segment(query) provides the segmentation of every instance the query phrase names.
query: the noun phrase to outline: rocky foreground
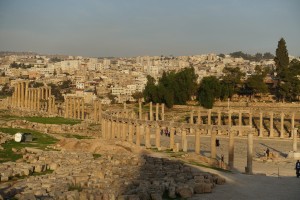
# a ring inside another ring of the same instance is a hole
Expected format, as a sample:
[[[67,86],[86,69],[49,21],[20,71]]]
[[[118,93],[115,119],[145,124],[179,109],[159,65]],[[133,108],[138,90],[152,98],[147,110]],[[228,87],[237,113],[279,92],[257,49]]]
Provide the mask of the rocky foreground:
[[[186,165],[183,162],[166,158],[155,157],[127,143],[120,143],[108,145],[98,140],[85,140],[65,139],[55,146],[59,151],[37,151],[33,149],[24,150],[23,158],[17,162],[9,162],[0,164],[1,179],[0,186],[0,199],[5,199],[14,197],[20,200],[25,199],[101,199],[151,199],[174,198],[178,197],[185,198],[191,197],[196,194],[206,193],[210,193],[216,184],[225,184],[225,179],[213,174],[207,173]],[[36,172],[48,172],[44,175],[35,175]]]

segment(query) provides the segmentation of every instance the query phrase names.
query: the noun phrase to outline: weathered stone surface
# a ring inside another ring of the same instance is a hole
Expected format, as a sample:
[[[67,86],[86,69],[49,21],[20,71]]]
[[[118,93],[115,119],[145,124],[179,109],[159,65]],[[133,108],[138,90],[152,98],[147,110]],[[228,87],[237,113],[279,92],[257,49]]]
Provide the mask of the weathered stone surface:
[[[179,196],[183,198],[187,198],[192,197],[193,193],[194,193],[193,188],[191,188],[187,185],[181,185],[176,188],[176,192]]]

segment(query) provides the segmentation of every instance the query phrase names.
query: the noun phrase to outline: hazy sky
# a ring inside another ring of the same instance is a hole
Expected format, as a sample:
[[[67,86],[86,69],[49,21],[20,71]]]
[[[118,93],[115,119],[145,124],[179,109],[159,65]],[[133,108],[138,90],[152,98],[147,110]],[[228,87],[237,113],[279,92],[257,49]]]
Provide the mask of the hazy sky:
[[[228,53],[241,50],[246,53],[267,52],[275,53],[278,41],[282,36],[286,41],[289,53],[296,56],[300,56],[300,0],[294,0],[80,0],[0,0],[0,51],[30,51],[47,54],[58,54],[92,56],[127,56],[150,55],[189,55],[209,53]]]

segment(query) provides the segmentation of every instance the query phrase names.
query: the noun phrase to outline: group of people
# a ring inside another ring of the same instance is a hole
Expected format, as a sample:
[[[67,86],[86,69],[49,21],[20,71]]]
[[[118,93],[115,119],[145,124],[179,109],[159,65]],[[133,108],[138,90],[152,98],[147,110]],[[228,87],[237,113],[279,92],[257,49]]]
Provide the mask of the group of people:
[[[168,137],[170,137],[170,130],[169,132],[168,128],[164,129],[161,129],[160,134],[163,135],[163,134]],[[176,129],[174,132],[174,135],[176,135]]]

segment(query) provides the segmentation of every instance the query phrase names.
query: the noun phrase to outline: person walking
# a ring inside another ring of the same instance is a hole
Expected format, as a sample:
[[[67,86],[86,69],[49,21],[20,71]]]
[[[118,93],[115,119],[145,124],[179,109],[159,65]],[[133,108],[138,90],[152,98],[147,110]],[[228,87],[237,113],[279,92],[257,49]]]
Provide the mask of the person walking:
[[[297,177],[298,179],[300,175],[300,161],[298,160],[297,160],[295,168]]]

